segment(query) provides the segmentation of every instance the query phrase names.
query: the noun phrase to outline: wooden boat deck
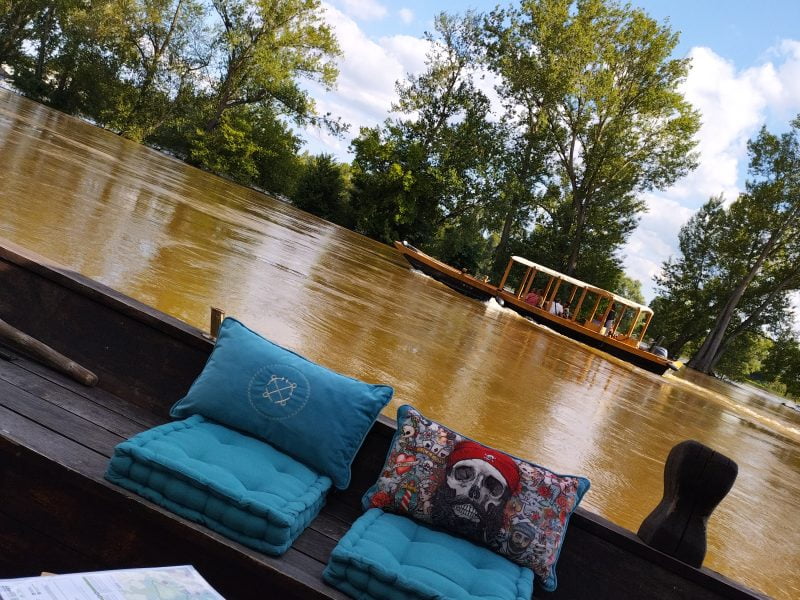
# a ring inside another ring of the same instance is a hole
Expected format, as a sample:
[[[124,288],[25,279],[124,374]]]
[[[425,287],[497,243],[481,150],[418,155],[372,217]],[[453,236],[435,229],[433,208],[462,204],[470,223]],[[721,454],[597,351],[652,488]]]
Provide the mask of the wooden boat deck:
[[[334,495],[318,517],[283,557],[277,559],[258,553],[167,512],[153,504],[107,482],[102,478],[115,445],[132,435],[166,421],[121,398],[97,388],[87,388],[0,346],[0,463],[23,462],[27,468],[3,470],[0,500],[0,548],[7,547],[2,538],[23,530],[31,545],[30,553],[41,557],[37,564],[19,560],[20,554],[6,555],[0,550],[0,578],[37,575],[42,571],[64,572],[89,569],[192,563],[218,590],[236,589],[229,597],[241,597],[240,582],[228,589],[226,579],[237,576],[241,562],[250,562],[262,569],[277,561],[286,577],[285,597],[347,598],[321,581],[321,574],[331,551],[357,514]],[[74,505],[79,496],[69,497],[70,474],[79,475],[73,484],[92,487],[99,499],[115,499],[111,506],[97,504],[91,511]],[[180,554],[158,545],[160,535],[184,536],[192,541]],[[157,517],[158,526],[142,524],[135,517],[139,513]],[[130,563],[126,556],[148,556],[149,565]],[[95,553],[86,555],[86,538],[95,540]],[[56,540],[82,539],[75,547],[68,547]],[[252,587],[254,597],[265,598],[263,586]],[[138,550],[142,543],[153,545],[144,555]],[[220,557],[225,555],[232,557],[227,567]],[[20,473],[26,473],[24,480],[16,480]],[[130,516],[137,527],[125,522]],[[41,470],[40,478],[30,475]],[[30,516],[20,523],[20,515]]]
[[[249,549],[105,481],[103,475],[115,445],[134,434],[169,420],[169,407],[184,394],[205,364],[213,345],[203,332],[82,276],[0,243],[0,318],[58,350],[99,375],[98,388],[88,388],[0,346],[0,578],[35,575],[42,571],[65,572],[118,568],[191,564],[224,596],[232,600],[346,598],[322,582],[321,574],[333,547],[361,512],[359,499],[380,473],[396,425],[381,415],[354,460],[350,488],[331,492],[321,513],[282,557],[271,557]],[[537,589],[533,600],[689,600],[751,600],[765,597],[705,568],[697,569],[646,545],[634,534],[579,506],[572,518],[558,565],[559,588],[550,594]]]

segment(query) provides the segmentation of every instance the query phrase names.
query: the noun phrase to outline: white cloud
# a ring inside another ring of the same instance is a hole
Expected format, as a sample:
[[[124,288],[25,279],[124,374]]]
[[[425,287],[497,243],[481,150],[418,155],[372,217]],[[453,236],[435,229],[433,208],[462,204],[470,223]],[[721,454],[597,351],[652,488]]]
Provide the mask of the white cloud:
[[[342,0],[346,13],[356,19],[369,21],[370,20],[378,20],[383,19],[389,10],[382,4],[374,0]]]
[[[341,160],[348,161],[347,150],[351,138],[357,136],[360,126],[374,126],[384,121],[389,115],[392,103],[397,99],[395,83],[406,78],[407,73],[417,73],[424,69],[425,57],[430,45],[424,39],[403,35],[389,36],[374,40],[369,38],[354,20],[330,5],[325,5],[326,20],[334,30],[342,50],[343,56],[339,63],[340,72],[336,91],[326,92],[315,86],[309,86],[316,101],[318,112],[323,114],[329,112],[351,125],[351,129],[347,140],[338,140],[322,132],[308,130],[306,135],[310,143],[308,149],[313,153],[324,152],[333,153]]]
[[[785,41],[769,52],[773,60],[738,72],[734,64],[716,54],[710,48],[696,47],[691,50],[692,67],[683,90],[687,98],[701,113],[702,126],[698,134],[699,167],[667,191],[648,195],[645,199],[649,209],[623,251],[629,276],[642,280],[644,294],[649,301],[653,295],[652,276],[660,270],[660,264],[671,255],[678,255],[677,233],[694,211],[713,195],[723,194],[729,202],[737,197],[746,176],[747,162],[746,144],[764,123],[776,131],[785,130],[790,118],[800,110],[800,41]]]
[[[409,24],[413,22],[414,18],[414,14],[412,10],[407,8],[401,8],[398,12],[399,17],[404,24]]]

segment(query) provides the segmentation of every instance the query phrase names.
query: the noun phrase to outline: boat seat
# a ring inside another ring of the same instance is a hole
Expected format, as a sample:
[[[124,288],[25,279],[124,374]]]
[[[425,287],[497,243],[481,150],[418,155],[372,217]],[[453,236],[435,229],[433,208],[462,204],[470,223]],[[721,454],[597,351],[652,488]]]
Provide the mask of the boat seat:
[[[199,415],[194,415],[184,420],[168,423],[143,432],[118,445],[108,467],[106,478],[183,517],[201,524],[247,546],[268,554],[279,555],[286,551],[322,508],[332,479],[317,473],[263,441],[228,428]]]
[[[532,570],[518,565],[486,548],[404,517],[373,508],[364,513],[352,526],[334,549],[323,575],[328,584],[360,600],[531,600],[534,576]]]

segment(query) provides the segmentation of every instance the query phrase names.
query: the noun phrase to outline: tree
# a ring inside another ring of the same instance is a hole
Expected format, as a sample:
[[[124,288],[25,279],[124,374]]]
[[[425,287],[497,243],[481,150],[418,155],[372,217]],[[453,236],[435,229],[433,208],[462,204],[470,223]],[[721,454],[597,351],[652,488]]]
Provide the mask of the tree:
[[[621,296],[643,305],[645,301],[642,291],[642,285],[641,281],[632,278],[624,274],[619,277],[617,284],[612,288],[614,292]]]
[[[322,154],[306,161],[297,183],[296,189],[292,197],[292,203],[297,207],[330,221],[346,226],[351,226],[349,210],[348,182],[345,177],[343,166],[336,163],[332,155]]]
[[[210,77],[214,87],[209,114],[204,128],[209,133],[219,126],[223,114],[232,108],[267,103],[276,114],[283,114],[299,123],[323,123],[335,128],[334,122],[315,115],[314,102],[300,86],[297,79],[302,78],[319,83],[326,89],[330,89],[335,82],[338,72],[333,60],[339,55],[339,47],[333,34],[322,18],[320,0],[213,0],[212,4],[220,25],[213,46],[219,50],[212,63],[215,68]]]
[[[680,230],[678,238],[680,253],[679,258],[671,258],[664,262],[661,273],[654,278],[656,285],[656,296],[651,305],[655,315],[649,331],[654,338],[665,340],[660,344],[667,348],[670,356],[680,356],[689,342],[699,342],[712,325],[714,317],[713,307],[716,303],[720,286],[716,278],[720,272],[719,259],[719,246],[723,232],[723,222],[725,218],[724,199],[720,196],[709,199],[689,220]]]
[[[524,0],[518,9],[501,9],[491,13],[486,26],[489,42],[488,54],[491,66],[502,79],[497,89],[514,122],[525,149],[542,153],[544,162],[518,161],[517,176],[507,180],[526,189],[524,202],[536,202],[539,235],[551,254],[546,262],[570,274],[578,274],[578,265],[588,257],[606,257],[611,271],[617,268],[615,253],[636,225],[636,214],[645,207],[637,194],[669,186],[696,166],[694,133],[699,129],[699,117],[678,91],[688,71],[688,61],[670,58],[679,36],[638,10],[607,0]],[[504,251],[508,228],[504,228],[497,252]],[[510,203],[510,209],[523,216],[519,203]]]
[[[751,179],[746,183],[746,191],[729,208],[726,229],[719,243],[721,255],[727,258],[726,272],[729,291],[715,311],[716,320],[689,364],[693,368],[707,373],[712,371],[730,342],[750,328],[778,305],[788,306],[787,292],[800,287],[800,116],[793,121],[790,132],[777,136],[762,128],[757,138],[748,143]],[[754,300],[745,316],[741,307],[748,293]]]
[[[787,394],[800,399],[800,341],[788,331],[784,331],[778,338],[774,340],[761,364],[760,370],[758,374],[760,379],[767,382],[775,382],[783,385]]]
[[[425,73],[398,84],[399,100],[394,109],[404,117],[386,122],[382,127],[364,128],[351,145],[354,151],[352,203],[358,231],[389,243],[397,239],[406,239],[425,248],[432,242],[441,228],[470,217],[468,213],[481,209],[491,196],[484,176],[492,164],[491,154],[498,138],[495,126],[486,119],[490,103],[474,82],[475,45],[479,19],[470,13],[462,19],[439,14],[436,21],[436,35],[427,35],[431,45]]]
[[[114,0],[108,19],[117,54],[126,56],[127,78],[135,90],[118,105],[118,112],[109,124],[127,137],[138,140],[146,138],[174,113],[187,86],[192,86],[201,69],[209,64],[211,50],[203,27],[207,11],[205,6],[197,0]]]
[[[0,65],[5,63],[12,64],[19,58],[23,42],[28,38],[33,22],[37,15],[47,12],[47,3],[41,0],[0,0]]]

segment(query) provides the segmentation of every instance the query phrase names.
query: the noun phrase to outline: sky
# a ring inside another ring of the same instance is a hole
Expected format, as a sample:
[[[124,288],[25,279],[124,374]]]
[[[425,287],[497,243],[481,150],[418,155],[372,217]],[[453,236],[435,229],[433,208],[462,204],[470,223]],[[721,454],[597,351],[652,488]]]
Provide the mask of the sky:
[[[701,114],[702,126],[697,136],[701,162],[696,170],[669,189],[641,195],[649,208],[621,253],[628,275],[641,281],[647,302],[654,296],[653,278],[665,260],[678,254],[677,237],[680,228],[710,196],[722,194],[731,202],[744,187],[747,168],[746,142],[764,125],[775,133],[788,130],[790,120],[800,113],[800,0],[632,0],[631,5],[641,8],[660,22],[666,21],[682,36],[673,56],[692,58],[692,67],[681,91]],[[396,97],[394,82],[424,70],[427,45],[422,34],[433,27],[433,17],[440,12],[461,13],[470,8],[486,13],[499,3],[479,0],[426,2],[414,0],[324,0],[323,5],[327,21],[332,26],[342,48],[337,89],[332,92],[309,86],[321,113],[329,112],[350,124],[350,132],[338,140],[316,130],[305,131],[306,150],[314,154],[325,152],[350,163],[349,143],[362,127],[379,125],[390,115],[390,108]]]

